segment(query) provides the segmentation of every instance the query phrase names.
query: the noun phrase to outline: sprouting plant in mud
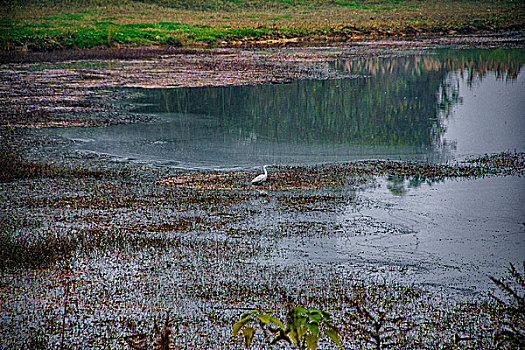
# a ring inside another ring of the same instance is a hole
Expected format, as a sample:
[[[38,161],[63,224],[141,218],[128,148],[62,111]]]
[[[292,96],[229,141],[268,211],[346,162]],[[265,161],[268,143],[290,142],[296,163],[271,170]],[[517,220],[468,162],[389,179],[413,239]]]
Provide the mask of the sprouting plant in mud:
[[[365,288],[355,288],[356,296],[349,303],[353,310],[349,317],[349,323],[361,340],[372,344],[375,350],[384,349],[402,345],[402,339],[413,327],[411,320],[407,318],[407,315],[403,308],[409,301],[412,297],[416,296],[415,292],[409,288],[388,288],[381,286]]]
[[[357,311],[355,315],[361,320],[354,323],[354,324],[361,334],[368,338],[368,341],[372,343],[377,350],[384,349],[395,344],[392,342],[393,334],[397,330],[402,330],[406,332],[410,328],[402,327],[402,323],[406,322],[406,318],[401,316],[389,317],[388,310],[376,311],[375,312],[366,308],[358,303],[354,307]]]
[[[149,334],[137,332],[136,326],[132,323],[128,323],[128,327],[134,334],[126,336],[123,338],[130,348],[134,350],[170,350],[170,342],[171,328],[169,324],[169,313],[167,313],[163,328],[161,330],[155,320],[151,333]]]
[[[339,330],[330,320],[331,314],[325,311],[313,308],[309,308],[299,305],[289,310],[286,316],[286,327],[280,319],[275,316],[273,310],[266,310],[256,309],[242,314],[238,321],[233,326],[232,337],[237,337],[241,331],[244,339],[244,344],[246,348],[250,347],[259,326],[265,338],[271,339],[269,344],[276,344],[281,341],[285,341],[298,347],[299,350],[308,349],[314,350],[318,348],[321,331],[342,349],[342,344],[339,335]]]
[[[525,261],[523,264],[523,271],[520,273],[511,263],[506,276],[500,279],[495,278],[491,276],[490,278],[495,285],[506,295],[506,299],[499,298],[493,295],[492,296],[496,301],[497,306],[494,311],[497,315],[501,317],[502,321],[499,328],[494,335],[494,342],[498,348],[525,349]]]

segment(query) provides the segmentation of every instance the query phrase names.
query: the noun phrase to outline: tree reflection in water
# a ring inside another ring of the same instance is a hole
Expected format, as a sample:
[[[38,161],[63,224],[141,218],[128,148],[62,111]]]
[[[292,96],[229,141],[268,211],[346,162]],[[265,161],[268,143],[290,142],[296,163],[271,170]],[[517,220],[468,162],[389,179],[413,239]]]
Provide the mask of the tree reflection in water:
[[[225,143],[243,145],[264,142],[292,145],[308,145],[312,147],[327,145],[338,147],[350,146],[361,149],[363,153],[377,156],[392,155],[402,158],[407,154],[419,154],[424,159],[439,160],[448,159],[450,150],[442,137],[445,131],[444,122],[450,115],[452,107],[460,102],[458,78],[466,78],[469,86],[490,72],[495,73],[498,79],[515,80],[525,60],[524,49],[504,49],[488,50],[478,49],[473,50],[437,50],[427,54],[409,55],[398,57],[382,57],[325,63],[326,68],[357,76],[353,78],[333,80],[301,80],[290,84],[223,87],[215,87],[147,90],[137,102],[151,104],[143,109],[149,113],[169,113],[174,118],[181,114],[208,116],[212,127],[222,135]],[[173,124],[174,132],[182,139],[197,139],[190,117]],[[455,71],[457,78],[450,78]]]

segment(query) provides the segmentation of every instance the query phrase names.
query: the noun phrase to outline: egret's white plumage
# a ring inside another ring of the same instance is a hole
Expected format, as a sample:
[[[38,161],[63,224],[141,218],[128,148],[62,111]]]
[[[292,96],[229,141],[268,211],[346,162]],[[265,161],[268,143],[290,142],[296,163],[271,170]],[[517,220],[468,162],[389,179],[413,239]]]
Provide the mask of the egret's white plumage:
[[[268,173],[267,172],[267,165],[265,165],[263,166],[264,172],[264,174],[261,174],[256,177],[251,181],[252,183],[252,185],[257,184],[259,184],[265,181],[266,181]]]

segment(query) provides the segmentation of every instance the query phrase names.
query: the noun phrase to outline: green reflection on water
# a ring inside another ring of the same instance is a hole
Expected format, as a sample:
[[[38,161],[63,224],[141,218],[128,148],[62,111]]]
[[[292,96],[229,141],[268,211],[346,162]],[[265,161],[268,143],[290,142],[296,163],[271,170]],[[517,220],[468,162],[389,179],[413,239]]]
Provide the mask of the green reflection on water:
[[[374,58],[326,63],[325,68],[355,75],[354,78],[331,80],[301,80],[289,84],[228,87],[216,87],[145,90],[145,96],[135,102],[151,104],[142,110],[149,113],[192,114],[213,116],[215,128],[222,129],[225,138],[230,140],[249,139],[283,143],[334,144],[346,145],[415,147],[419,148],[440,147],[440,138],[444,131],[443,120],[449,116],[451,108],[459,102],[458,85],[446,79],[450,71],[460,71],[467,75],[467,80],[470,85],[474,79],[481,79],[489,72],[494,72],[498,78],[510,80],[515,79],[525,61],[524,49],[478,49],[474,50],[439,50],[430,54],[396,57]]]

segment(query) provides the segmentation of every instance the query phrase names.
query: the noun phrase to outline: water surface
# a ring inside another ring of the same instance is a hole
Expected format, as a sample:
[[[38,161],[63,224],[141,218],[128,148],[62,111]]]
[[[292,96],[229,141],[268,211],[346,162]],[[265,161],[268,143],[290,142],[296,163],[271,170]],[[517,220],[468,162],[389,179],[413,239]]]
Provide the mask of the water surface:
[[[358,194],[364,205],[349,204],[333,219],[338,230],[336,236],[310,238],[302,242],[295,237],[282,239],[275,257],[275,263],[286,266],[296,264],[337,266],[343,275],[358,276],[375,276],[378,280],[385,279],[408,284],[415,283],[432,289],[436,288],[458,298],[483,297],[494,287],[488,276],[500,276],[508,267],[510,263],[519,264],[525,257],[525,179],[517,177],[494,177],[474,180],[451,180],[438,183],[415,186],[407,180],[392,178],[379,180],[377,186],[364,189]]]
[[[129,102],[136,105],[138,112],[158,116],[157,122],[145,124],[117,125],[104,128],[79,128],[55,129],[51,132],[76,141],[76,149],[157,165],[184,168],[217,169],[247,168],[263,164],[310,164],[372,158],[409,159],[443,161],[468,155],[525,149],[525,77],[521,69],[525,61],[524,50],[516,49],[499,50],[440,50],[424,54],[326,63],[325,69],[336,71],[349,78],[328,80],[302,80],[287,84],[247,86],[138,90],[143,96]]]

